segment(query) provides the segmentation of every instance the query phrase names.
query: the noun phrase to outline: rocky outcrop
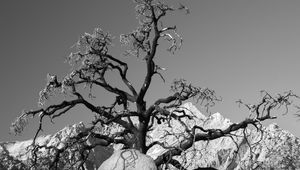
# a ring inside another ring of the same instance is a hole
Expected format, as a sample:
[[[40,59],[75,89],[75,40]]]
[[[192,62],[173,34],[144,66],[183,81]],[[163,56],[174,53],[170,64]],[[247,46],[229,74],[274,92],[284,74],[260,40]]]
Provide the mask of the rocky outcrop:
[[[262,127],[262,131],[256,131],[256,129],[250,129],[246,131],[236,131],[233,135],[210,141],[197,142],[189,149],[176,159],[184,165],[186,169],[195,169],[201,167],[211,167],[222,170],[229,169],[241,170],[242,169],[300,169],[300,140],[289,132],[282,129],[274,123],[266,127]],[[155,124],[154,128],[148,135],[148,143],[155,141],[163,142],[170,147],[176,147],[184,138],[187,135],[183,129],[190,128],[196,124],[205,128],[224,129],[233,123],[228,119],[224,118],[220,113],[216,113],[209,116],[202,115],[195,106],[190,103],[185,103],[180,109],[184,109],[187,115],[194,116],[192,120],[186,119],[184,121],[187,126],[183,126],[178,120],[173,120],[169,122],[165,121],[160,124]],[[128,168],[130,164],[130,160],[134,160],[136,167],[144,166],[142,168],[138,168],[147,170],[147,166],[141,163],[143,159],[149,162],[151,162],[160,155],[167,151],[167,149],[157,146],[152,147],[147,153],[148,156],[142,154],[137,151],[116,151],[113,156],[113,147],[108,148],[98,147],[95,148],[86,162],[87,169],[92,170],[99,168],[103,161],[109,159],[100,167],[105,167],[109,164],[119,166],[129,161]],[[28,161],[31,157],[30,153],[25,149],[32,143],[32,139],[27,141],[5,142],[0,143],[0,169],[28,169]],[[53,135],[41,136],[37,138],[37,142],[49,146],[55,146],[59,148],[63,146],[66,141],[71,137],[85,129],[84,123],[79,124],[67,127]],[[41,153],[46,159],[49,155]],[[248,138],[243,137],[245,132]],[[66,155],[65,159],[69,158]],[[114,147],[116,149],[121,147]]]
[[[30,164],[29,159],[32,158],[31,152],[31,148],[32,140],[25,140],[27,141],[4,142],[0,142],[0,169],[3,170],[9,169],[10,170],[25,170],[30,169],[29,164]],[[53,146],[60,148],[65,145],[69,138],[72,137],[86,129],[85,124],[81,123],[66,127],[61,130],[53,135],[40,136],[36,139],[36,143],[40,145]],[[106,148],[99,146],[93,150],[85,164],[85,167],[90,170],[93,170],[98,168],[104,160],[106,160],[114,151],[110,148]],[[49,156],[48,151],[44,150],[39,153],[39,159],[45,161],[49,160]],[[70,156],[72,151],[71,150],[68,154],[64,155],[61,159],[68,159],[68,156]],[[67,169],[72,169],[72,167],[60,167]]]
[[[214,140],[208,141],[196,142],[193,146],[176,159],[183,164],[188,169],[195,169],[199,167],[213,167],[220,170],[233,169],[237,170],[244,169],[300,169],[300,140],[290,133],[282,129],[275,124],[272,124],[267,127],[262,127],[262,131],[258,131],[254,128],[246,131],[238,131],[229,136]],[[159,141],[170,147],[178,146],[187,134],[185,132],[185,128],[190,128],[196,125],[204,127],[206,129],[210,128],[215,129],[223,129],[231,125],[233,123],[228,119],[224,118],[220,113],[213,114],[207,117],[199,112],[195,106],[190,103],[186,103],[182,107],[186,114],[194,117],[194,120],[184,119],[186,126],[185,126],[177,120],[173,120],[169,122],[165,122],[161,124],[157,124],[154,129],[150,134],[150,141]],[[160,146],[154,146],[146,153],[155,159],[158,155],[159,156],[168,150]],[[174,135],[169,135],[171,133]]]

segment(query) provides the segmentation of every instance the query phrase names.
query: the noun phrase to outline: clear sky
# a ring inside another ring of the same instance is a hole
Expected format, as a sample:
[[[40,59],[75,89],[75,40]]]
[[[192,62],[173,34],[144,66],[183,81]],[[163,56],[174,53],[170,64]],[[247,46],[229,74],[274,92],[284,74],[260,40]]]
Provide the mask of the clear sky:
[[[300,1],[292,0],[243,0],[182,0],[181,2],[190,8],[192,14],[177,13],[165,21],[171,25],[176,24],[179,32],[184,38],[184,43],[182,49],[174,55],[167,54],[164,49],[159,50],[158,63],[168,69],[163,73],[167,83],[162,82],[159,78],[155,78],[147,98],[150,102],[157,98],[168,96],[170,83],[176,78],[184,78],[195,85],[214,89],[218,95],[222,97],[223,101],[210,110],[219,113],[235,122],[243,120],[249,113],[244,109],[239,108],[235,101],[240,99],[253,104],[260,96],[259,91],[263,89],[276,94],[287,90],[291,90],[300,95],[299,62],[300,48]],[[85,32],[92,32],[94,27],[99,27],[115,36],[112,54],[121,58],[123,49],[119,47],[119,34],[132,31],[138,25],[135,19],[134,6],[131,0],[92,0],[86,1],[76,0],[52,1],[30,0],[26,1],[8,0],[1,0],[0,5],[0,46],[1,50],[0,75],[1,79],[0,88],[0,141],[21,140],[32,138],[37,127],[37,121],[31,121],[29,126],[25,130],[23,136],[8,135],[10,123],[24,110],[37,109],[38,93],[45,86],[47,73],[56,74],[63,78],[70,70],[69,64],[64,63],[64,57],[68,56],[71,51],[70,47],[75,43],[79,36]],[[55,124],[45,123],[44,133],[52,133],[69,124],[90,120],[93,115],[83,108],[76,108],[66,115],[56,120]],[[291,110],[289,114],[285,116],[278,115],[279,119],[274,121],[300,138],[300,120],[294,115],[296,110]],[[130,69],[129,73],[134,85],[139,86],[138,80],[143,77],[145,68],[140,59],[122,57],[129,62]],[[108,102],[109,96],[106,92],[96,99],[99,104]]]

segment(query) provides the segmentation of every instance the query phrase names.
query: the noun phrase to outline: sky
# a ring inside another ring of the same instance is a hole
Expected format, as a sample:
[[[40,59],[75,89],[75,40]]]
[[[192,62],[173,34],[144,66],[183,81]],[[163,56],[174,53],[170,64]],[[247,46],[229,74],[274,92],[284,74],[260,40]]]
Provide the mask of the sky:
[[[179,1],[189,7],[191,12],[188,16],[183,12],[174,13],[164,20],[166,25],[177,25],[178,31],[184,39],[183,47],[173,55],[166,52],[162,41],[156,60],[159,65],[167,69],[163,73],[166,82],[161,81],[160,77],[155,77],[146,97],[148,105],[156,99],[170,95],[169,88],[172,81],[176,78],[183,78],[194,85],[213,89],[223,100],[210,109],[212,113],[219,112],[225,117],[234,122],[243,121],[248,115],[248,111],[243,108],[239,108],[235,101],[241,99],[247,103],[257,103],[261,96],[259,92],[264,89],[272,94],[281,93],[288,90],[300,95],[299,62],[300,48],[300,1],[292,0],[242,0],[183,0]],[[138,24],[135,14],[133,0],[93,0],[85,1],[75,0],[53,1],[30,0],[26,1],[8,0],[1,0],[0,5],[0,47],[1,51],[0,74],[1,79],[0,88],[0,141],[24,140],[32,138],[37,128],[37,119],[32,119],[20,137],[9,134],[9,128],[14,119],[21,114],[22,110],[39,109],[37,104],[39,91],[45,86],[47,73],[56,74],[61,78],[71,71],[65,59],[72,51],[71,46],[77,41],[79,36],[86,32],[92,32],[95,27],[99,27],[115,36],[111,50],[111,54],[129,63],[129,78],[138,90],[145,74],[145,66],[141,58],[123,57],[124,48],[120,47],[119,35],[134,30]],[[77,107],[64,116],[54,120],[54,124],[44,121],[43,134],[53,133],[64,127],[81,121],[88,122],[94,115],[82,107]],[[295,115],[297,110],[291,109],[287,115],[278,114],[278,119],[266,122],[266,125],[275,122],[281,127],[300,137],[300,120]],[[108,93],[102,92],[95,102],[99,104],[108,103],[111,97]],[[198,108],[204,112],[203,107],[195,103]],[[116,82],[117,78],[113,77],[109,81]],[[295,100],[296,104],[300,102]]]

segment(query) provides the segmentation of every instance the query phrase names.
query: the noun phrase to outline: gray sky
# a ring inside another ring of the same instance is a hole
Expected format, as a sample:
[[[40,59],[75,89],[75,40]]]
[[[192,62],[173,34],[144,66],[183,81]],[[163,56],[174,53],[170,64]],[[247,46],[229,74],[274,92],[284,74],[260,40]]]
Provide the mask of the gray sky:
[[[235,101],[241,99],[249,103],[256,102],[260,95],[259,91],[263,89],[276,94],[287,90],[291,90],[300,95],[299,65],[300,45],[300,1],[260,0],[218,0],[187,0],[181,2],[187,5],[191,10],[191,15],[186,15],[180,12],[169,17],[166,21],[171,25],[176,24],[179,32],[184,37],[184,43],[182,49],[174,55],[167,54],[162,48],[157,59],[161,66],[168,68],[164,73],[166,80],[165,84],[156,76],[147,98],[151,103],[154,99],[167,96],[170,84],[174,78],[184,78],[195,85],[214,89],[224,100],[211,109],[212,112],[218,112],[235,122],[243,120],[247,115],[247,111],[238,107]],[[8,134],[10,123],[24,110],[37,109],[38,93],[45,86],[47,73],[57,74],[63,78],[70,70],[69,64],[64,63],[64,57],[68,56],[71,51],[70,47],[75,43],[79,36],[85,32],[92,32],[94,27],[99,27],[115,36],[114,43],[111,53],[121,58],[122,50],[119,46],[119,34],[132,31],[138,25],[135,19],[134,6],[131,0],[99,0],[81,1],[77,0],[51,1],[32,0],[28,1],[4,0],[0,2],[0,45],[1,51],[0,74],[1,78],[0,91],[1,114],[0,125],[0,141],[15,140],[20,140],[32,138],[37,127],[37,121],[33,120],[25,130],[23,135],[16,137]],[[61,118],[55,120],[55,124],[45,122],[44,133],[52,133],[69,124],[90,120],[93,115],[86,110],[79,107]],[[294,116],[295,110],[291,110],[289,114],[285,116],[278,115],[279,119],[274,121],[300,138],[300,123],[298,118]],[[139,90],[139,84],[138,80],[144,76],[144,67],[141,60],[132,57],[123,59],[129,62],[131,79]],[[94,102],[107,103],[109,98],[108,93],[102,93]],[[115,81],[114,77],[111,81]]]

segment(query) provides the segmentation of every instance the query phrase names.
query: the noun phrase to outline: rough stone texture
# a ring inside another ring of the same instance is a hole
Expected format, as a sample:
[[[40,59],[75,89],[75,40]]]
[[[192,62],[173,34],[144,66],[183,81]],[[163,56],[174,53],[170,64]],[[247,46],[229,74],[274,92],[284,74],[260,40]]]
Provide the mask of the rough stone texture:
[[[150,156],[143,154],[140,151],[132,149],[127,149],[125,150],[119,150],[114,153],[110,158],[103,162],[103,163],[99,168],[98,170],[157,170],[157,168],[153,160]]]
[[[5,169],[18,170],[29,169],[28,165],[28,161],[31,157],[30,150],[28,152],[27,148],[32,144],[32,140],[25,140],[27,141],[4,142],[0,142],[0,170],[7,170]],[[77,124],[63,128],[63,129],[53,135],[40,136],[35,141],[40,145],[55,146],[61,148],[69,138],[81,132],[86,128],[84,124],[80,122],[81,123]],[[89,156],[88,160],[86,162],[85,166],[90,170],[94,170],[98,168],[104,160],[106,160],[114,151],[110,148],[98,146],[92,152]],[[48,158],[47,152],[40,152],[39,157],[43,157]]]
[[[256,168],[259,169],[300,169],[300,140],[290,133],[282,129],[275,124],[272,124],[267,127],[263,127],[264,132],[262,137],[255,129],[248,132],[248,140],[242,137],[242,131],[238,131],[234,133],[238,137],[226,137],[206,142],[198,142],[191,148],[180,157],[175,158],[184,164],[187,169],[192,169],[200,167],[213,167],[220,170],[231,169],[235,170]],[[27,141],[5,142],[0,142],[0,169],[27,169],[27,162],[31,155],[26,153],[26,147],[30,145],[32,140]],[[177,146],[186,134],[184,132],[184,127],[178,121],[174,120],[169,123],[164,122],[161,124],[156,124],[154,130],[149,133],[148,143],[157,140],[163,142],[170,146]],[[185,109],[187,114],[194,116],[194,120],[184,120],[189,128],[196,124],[205,128],[211,128],[224,129],[233,123],[228,119],[224,118],[221,114],[217,113],[208,116],[202,115],[195,106],[190,103],[185,103],[181,109]],[[79,124],[67,127],[53,135],[42,136],[37,138],[37,142],[41,144],[45,144],[53,146],[62,147],[67,139],[86,128],[81,122]],[[96,147],[86,162],[86,166],[88,170],[96,170],[113,152],[113,148]],[[158,156],[167,151],[167,150],[159,146],[154,146],[146,153],[154,159]],[[250,151],[248,142],[253,144]],[[175,135],[165,135],[170,132],[175,133]],[[254,156],[250,160],[251,151]],[[121,153],[121,151],[116,151],[116,153]],[[235,156],[235,151],[238,154]],[[121,147],[114,147],[115,149]],[[237,152],[237,147],[239,148]]]
[[[263,127],[263,137],[259,131],[258,133],[255,129],[247,131],[248,136],[246,140],[243,136],[243,131],[237,131],[232,138],[226,137],[214,140],[202,142],[196,142],[193,146],[176,159],[181,162],[188,169],[194,169],[200,167],[213,167],[220,170],[231,169],[235,169],[235,170],[256,168],[259,169],[300,169],[300,140],[290,133],[280,128],[276,124],[272,124],[267,127]],[[172,120],[169,124],[165,122],[156,126],[152,132],[150,132],[151,140],[163,142],[169,147],[176,146],[181,142],[186,134],[184,131],[185,127],[177,120]],[[224,129],[233,123],[230,120],[225,118],[218,112],[207,117],[199,112],[197,108],[190,103],[186,103],[182,107],[188,115],[195,116],[193,120],[184,119],[184,121],[189,128],[195,125],[201,126],[205,128]],[[160,146],[154,146],[146,153],[154,159],[168,150]],[[251,151],[254,156],[250,159]],[[171,132],[175,135],[166,135]],[[251,143],[251,148],[250,150],[249,143]]]

